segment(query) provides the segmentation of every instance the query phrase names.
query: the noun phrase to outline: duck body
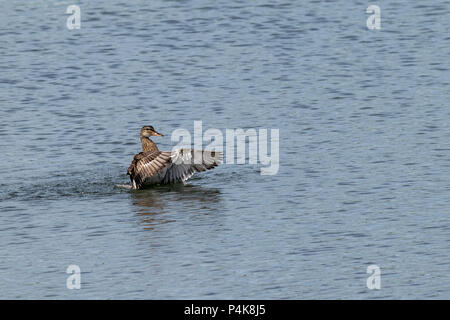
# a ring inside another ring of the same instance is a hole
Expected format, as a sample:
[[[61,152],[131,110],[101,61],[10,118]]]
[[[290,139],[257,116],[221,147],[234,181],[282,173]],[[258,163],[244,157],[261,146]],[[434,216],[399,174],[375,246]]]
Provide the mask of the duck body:
[[[208,170],[220,165],[222,158],[222,154],[218,152],[204,150],[182,149],[171,151],[159,151],[156,145],[148,136],[163,136],[158,133],[150,126],[144,126],[141,130],[141,142],[143,151],[135,155],[129,168],[128,167],[127,173],[130,177],[132,189],[141,189],[147,186],[162,184],[171,184],[180,182],[184,182],[191,177],[194,173]]]

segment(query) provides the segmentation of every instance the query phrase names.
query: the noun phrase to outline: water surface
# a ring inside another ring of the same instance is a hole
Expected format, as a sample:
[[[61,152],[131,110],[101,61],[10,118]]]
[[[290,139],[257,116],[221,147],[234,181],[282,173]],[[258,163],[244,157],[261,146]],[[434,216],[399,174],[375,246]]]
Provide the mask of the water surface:
[[[81,30],[67,30],[65,10],[71,1],[31,1],[0,1],[0,238],[0,299],[82,299],[181,299],[329,299],[450,298],[450,216],[450,142],[449,118],[450,5],[445,1],[431,1],[421,5],[402,0],[381,4],[382,30],[367,30],[366,1],[293,2],[285,1],[135,1],[76,1],[81,8]],[[261,176],[258,165],[225,165],[191,179],[187,185],[131,192],[115,185],[129,183],[125,172],[134,154],[139,151],[138,129],[143,125],[152,125],[167,136],[155,140],[163,151],[172,149],[171,132],[178,128],[193,130],[194,119],[203,121],[203,128],[280,128],[280,168],[277,175]],[[81,290],[67,290],[65,269],[72,264],[79,265],[82,271]],[[381,290],[368,290],[366,268],[373,263],[382,269]]]

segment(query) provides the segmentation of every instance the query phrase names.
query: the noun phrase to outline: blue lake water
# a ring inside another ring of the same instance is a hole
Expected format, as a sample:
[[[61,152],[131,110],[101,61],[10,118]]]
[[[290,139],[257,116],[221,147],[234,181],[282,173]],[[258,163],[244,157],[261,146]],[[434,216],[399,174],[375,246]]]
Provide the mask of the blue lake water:
[[[364,299],[450,299],[450,107],[450,4],[444,0],[415,3],[404,1],[381,2],[381,30],[369,30],[366,25],[368,2],[360,1],[115,1],[1,1],[0,19],[0,299]],[[140,151],[139,128],[150,124],[166,136],[154,140],[163,151],[172,149],[171,133],[178,128],[193,130],[195,120],[203,121],[203,128],[279,128],[280,167],[277,175],[261,175],[259,164],[225,164],[209,172],[197,175],[185,186],[162,187],[132,192],[116,185],[129,183],[126,170],[134,154]],[[81,290],[66,289],[67,266],[75,264],[81,268]],[[81,29],[68,30],[66,8],[73,3],[81,7]],[[368,290],[366,267],[374,264],[381,269],[381,290]]]

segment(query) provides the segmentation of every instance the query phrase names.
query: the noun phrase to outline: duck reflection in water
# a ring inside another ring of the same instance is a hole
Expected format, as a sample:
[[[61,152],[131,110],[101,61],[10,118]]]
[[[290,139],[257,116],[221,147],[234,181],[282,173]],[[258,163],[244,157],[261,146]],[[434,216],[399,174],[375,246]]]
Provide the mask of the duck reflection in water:
[[[177,221],[166,216],[169,212],[178,211],[181,215],[186,207],[186,211],[195,211],[204,214],[217,212],[217,205],[221,200],[220,189],[178,184],[180,185],[160,186],[149,189],[131,191],[131,198],[132,204],[137,208],[137,213],[141,218],[140,222],[146,230],[152,230],[158,225]]]

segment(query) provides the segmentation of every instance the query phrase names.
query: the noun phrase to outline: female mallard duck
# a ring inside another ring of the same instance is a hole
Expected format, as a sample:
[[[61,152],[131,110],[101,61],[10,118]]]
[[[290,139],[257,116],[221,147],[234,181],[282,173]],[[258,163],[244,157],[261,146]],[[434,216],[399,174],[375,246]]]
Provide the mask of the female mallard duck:
[[[149,137],[152,136],[162,136],[162,134],[156,132],[152,126],[143,126],[140,132],[140,138],[142,145],[142,152],[136,154],[127,172],[130,177],[132,189],[140,189],[145,186],[159,184],[169,184],[179,182],[184,182],[196,172],[206,171],[215,167],[221,163],[222,157],[222,153],[213,151],[186,149],[180,149],[172,151],[159,151],[156,145]]]

